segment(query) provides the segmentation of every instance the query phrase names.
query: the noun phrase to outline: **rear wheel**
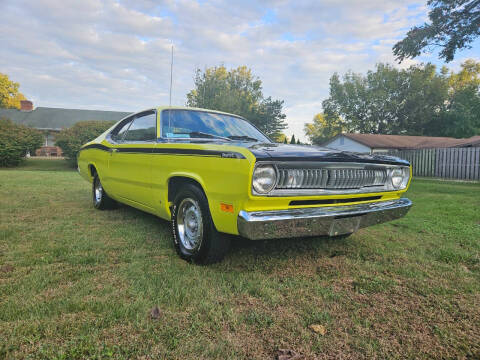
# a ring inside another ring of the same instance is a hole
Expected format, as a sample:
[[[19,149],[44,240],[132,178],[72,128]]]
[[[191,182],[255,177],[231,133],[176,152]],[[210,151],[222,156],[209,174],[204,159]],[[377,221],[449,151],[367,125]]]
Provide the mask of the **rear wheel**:
[[[97,173],[96,175],[95,173],[92,188],[93,204],[96,209],[102,210],[111,209],[115,208],[117,204],[116,201],[109,197],[103,188],[103,187]]]
[[[172,212],[172,228],[174,244],[176,251],[181,258],[203,264],[214,263],[222,260],[229,248],[230,244],[230,239],[225,235],[218,232],[215,227],[210,214],[207,199],[202,190],[198,187],[192,184],[185,184],[176,195],[173,203]]]

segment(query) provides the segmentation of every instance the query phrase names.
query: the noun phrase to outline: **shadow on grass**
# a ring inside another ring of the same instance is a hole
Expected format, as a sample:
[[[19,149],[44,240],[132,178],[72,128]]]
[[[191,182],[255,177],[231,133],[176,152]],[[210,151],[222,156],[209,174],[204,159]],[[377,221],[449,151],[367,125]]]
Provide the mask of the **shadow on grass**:
[[[231,240],[231,246],[225,260],[228,262],[245,264],[264,260],[274,262],[275,260],[288,259],[293,259],[299,257],[333,257],[346,254],[350,245],[355,244],[349,238],[341,237],[332,238],[327,236],[323,237],[311,237],[291,238],[260,240],[250,240],[239,236],[224,234]],[[152,233],[150,237],[155,237],[160,234],[167,238],[167,248],[174,252],[173,242],[171,232],[171,223],[154,215],[150,214],[124,204],[119,204],[119,208],[113,211],[121,212],[121,217],[127,219],[137,219],[145,223],[147,229],[151,229]],[[146,231],[143,226],[142,231]]]
[[[232,245],[230,251],[230,256],[241,257],[256,257],[278,259],[301,257],[306,255],[319,256],[324,256],[333,257],[338,255],[342,255],[346,252],[345,249],[349,244],[349,240],[345,238],[315,237],[308,237],[281,239],[258,240],[254,241],[237,236],[232,236]]]

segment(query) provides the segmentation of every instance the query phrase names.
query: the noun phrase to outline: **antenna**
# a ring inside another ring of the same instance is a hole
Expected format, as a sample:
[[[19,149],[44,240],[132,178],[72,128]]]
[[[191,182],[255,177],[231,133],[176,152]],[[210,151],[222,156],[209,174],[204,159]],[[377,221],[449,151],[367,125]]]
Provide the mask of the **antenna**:
[[[172,95],[172,91],[173,73],[173,65],[174,47],[172,42],[171,53],[171,59],[170,84],[170,88],[169,103],[170,108],[171,106]]]
[[[173,63],[174,49],[173,42],[172,40],[171,55],[171,59],[170,78],[170,85],[169,102],[169,106],[171,109],[172,96],[172,92],[173,74]],[[169,119],[169,131],[172,131],[171,126],[171,110],[170,108],[168,117]]]

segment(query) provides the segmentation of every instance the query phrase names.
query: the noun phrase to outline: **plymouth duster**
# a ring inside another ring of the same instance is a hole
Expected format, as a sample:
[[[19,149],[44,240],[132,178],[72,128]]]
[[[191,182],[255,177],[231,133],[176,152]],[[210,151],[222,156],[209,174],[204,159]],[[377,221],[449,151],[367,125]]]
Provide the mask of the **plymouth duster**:
[[[199,263],[209,263],[221,260],[228,250],[232,235],[239,235],[251,240],[316,236],[347,236],[361,228],[403,217],[411,207],[411,201],[404,197],[411,179],[410,163],[395,157],[344,152],[314,146],[277,144],[273,142],[243,117],[217,111],[179,107],[159,107],[129,115],[92,141],[84,145],[78,155],[78,169],[80,174],[92,184],[93,206],[100,210],[112,208],[119,202],[146,211],[171,222],[173,245],[181,258]]]

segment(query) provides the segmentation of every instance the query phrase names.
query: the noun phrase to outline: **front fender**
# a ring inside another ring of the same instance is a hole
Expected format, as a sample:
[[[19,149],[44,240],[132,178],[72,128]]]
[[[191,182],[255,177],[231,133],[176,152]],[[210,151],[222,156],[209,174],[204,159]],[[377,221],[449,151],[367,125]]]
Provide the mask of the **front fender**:
[[[166,219],[171,219],[170,206],[171,204],[168,199],[168,190],[170,179],[174,177],[184,177],[197,182],[204,192],[207,198],[211,216],[218,231],[233,234],[238,234],[237,225],[237,216],[242,207],[244,202],[248,200],[248,185],[251,163],[246,159],[225,158],[206,156],[178,156],[164,155],[156,158],[152,168],[152,183],[155,194],[161,194],[159,202],[164,205],[159,208],[159,216]],[[222,204],[232,205],[226,209]]]

